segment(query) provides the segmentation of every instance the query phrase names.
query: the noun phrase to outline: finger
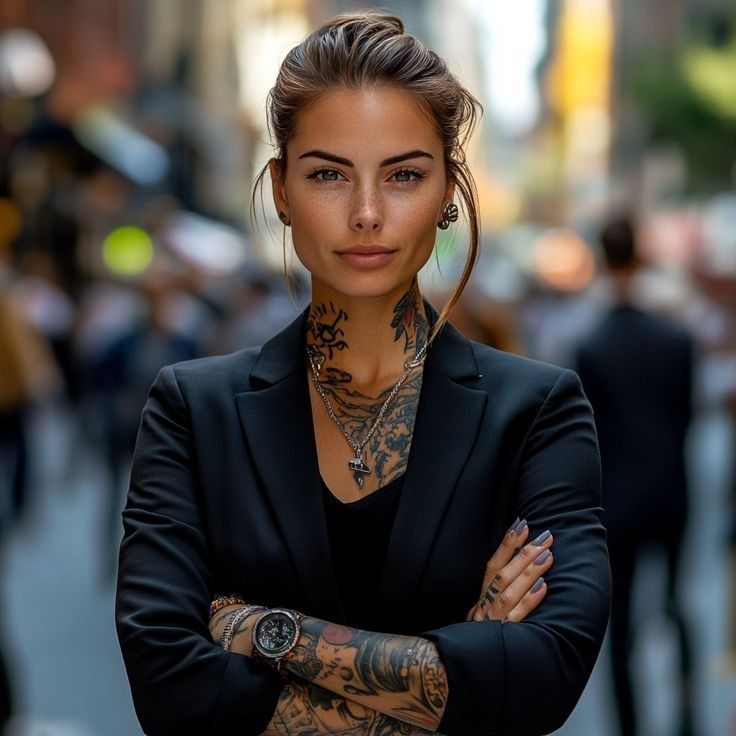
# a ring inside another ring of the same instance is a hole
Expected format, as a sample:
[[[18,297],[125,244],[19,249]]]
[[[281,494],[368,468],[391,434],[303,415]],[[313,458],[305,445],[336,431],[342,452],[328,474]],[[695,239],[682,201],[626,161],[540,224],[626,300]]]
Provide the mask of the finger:
[[[520,520],[517,518],[507,532],[501,544],[494,554],[487,563],[481,590],[484,591],[490,584],[499,571],[513,559],[517,551],[525,542],[529,533],[529,529],[526,520]]]
[[[552,552],[548,549],[544,549],[537,557],[498,597],[498,604],[507,614],[517,606],[528,592],[533,588],[539,578],[549,570],[553,563],[554,559]]]
[[[507,613],[513,609],[534,584],[540,575],[548,570],[553,561],[550,548],[554,539],[548,531],[537,537],[533,542],[525,546],[517,556],[496,575],[483,592],[478,602],[475,620],[497,619],[506,617]]]
[[[505,590],[545,551],[551,547],[554,540],[548,529],[536,537],[533,541],[521,548],[520,552],[507,564],[500,569],[486,586],[488,590],[492,584],[496,590],[495,595]]]
[[[514,608],[507,615],[506,620],[512,622],[519,622],[523,620],[544,600],[548,589],[547,584],[543,577],[540,577],[528,592]]]

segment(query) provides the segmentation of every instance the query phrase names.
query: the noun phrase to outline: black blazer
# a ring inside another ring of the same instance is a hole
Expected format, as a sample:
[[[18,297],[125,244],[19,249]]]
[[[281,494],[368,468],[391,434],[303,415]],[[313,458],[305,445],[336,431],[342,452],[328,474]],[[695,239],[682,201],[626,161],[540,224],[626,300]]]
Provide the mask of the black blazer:
[[[448,675],[449,699],[440,730],[443,734],[545,734],[558,728],[572,711],[590,675],[604,635],[609,612],[610,578],[604,530],[601,524],[599,455],[590,408],[574,372],[473,344],[447,325],[428,352],[405,482],[389,546],[377,611],[382,631],[422,635],[436,642]],[[240,591],[249,602],[287,606],[330,621],[344,622],[328,547],[305,367],[304,315],[261,348],[169,366],[161,370],[144,409],[124,519],[116,610],[118,633],[139,718],[148,736],[261,733],[272,714],[282,685],[278,676],[252,659],[224,652],[209,640],[208,604],[215,591]],[[555,561],[546,578],[550,588],[543,604],[522,623],[465,622],[466,613],[479,597],[485,564],[517,515],[528,520],[534,536],[548,528],[553,532]]]
[[[687,476],[685,462],[685,443],[692,410],[693,339],[686,331],[660,317],[629,306],[618,306],[608,312],[580,345],[577,352],[577,369],[594,410],[602,460],[605,521],[609,534],[625,538],[642,537],[652,540],[658,533],[667,535],[683,530],[687,511]]]

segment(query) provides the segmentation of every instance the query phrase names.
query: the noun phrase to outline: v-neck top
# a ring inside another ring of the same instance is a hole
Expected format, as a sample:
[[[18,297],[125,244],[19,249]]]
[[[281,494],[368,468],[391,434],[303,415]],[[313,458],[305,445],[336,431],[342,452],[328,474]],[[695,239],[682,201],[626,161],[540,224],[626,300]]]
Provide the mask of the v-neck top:
[[[404,483],[404,474],[359,500],[344,503],[337,498],[322,481],[324,505],[329,543],[340,596],[347,624],[367,630],[376,630],[376,604],[389,541]]]

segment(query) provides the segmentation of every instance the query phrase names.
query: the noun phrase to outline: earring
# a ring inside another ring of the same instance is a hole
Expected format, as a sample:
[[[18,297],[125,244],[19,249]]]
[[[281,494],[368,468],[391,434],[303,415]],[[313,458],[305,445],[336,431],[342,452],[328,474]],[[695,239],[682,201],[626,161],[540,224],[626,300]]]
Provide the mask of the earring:
[[[283,224],[288,226],[290,224],[288,219],[285,213],[280,211],[278,214],[279,219],[280,219]]]
[[[441,229],[445,230],[449,228],[450,224],[458,220],[459,211],[457,205],[451,201],[445,207],[443,211],[443,219],[436,225]]]

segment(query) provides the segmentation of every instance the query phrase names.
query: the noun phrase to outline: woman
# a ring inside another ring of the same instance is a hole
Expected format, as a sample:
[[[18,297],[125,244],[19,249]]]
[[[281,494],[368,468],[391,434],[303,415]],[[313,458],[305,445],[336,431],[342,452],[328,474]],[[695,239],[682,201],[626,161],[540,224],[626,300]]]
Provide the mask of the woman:
[[[601,645],[608,615],[609,575],[599,504],[599,462],[591,413],[574,373],[472,344],[444,323],[476,260],[478,233],[474,190],[461,145],[474,120],[477,103],[447,70],[445,63],[406,33],[395,17],[375,12],[335,18],[288,54],[270,97],[270,119],[278,150],[269,167],[278,215],[291,231],[296,253],[312,275],[312,303],[301,317],[260,349],[167,367],[157,377],[143,415],[126,511],[117,605],[118,629],[138,715],[148,734],[232,734],[547,733],[563,723],[583,690]],[[440,316],[421,297],[415,277],[432,252],[437,227],[448,228],[457,218],[456,195],[463,201],[470,222],[471,247],[464,275]]]

